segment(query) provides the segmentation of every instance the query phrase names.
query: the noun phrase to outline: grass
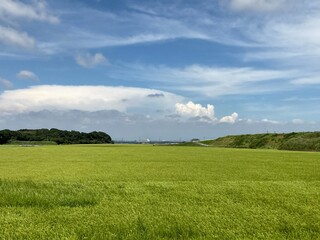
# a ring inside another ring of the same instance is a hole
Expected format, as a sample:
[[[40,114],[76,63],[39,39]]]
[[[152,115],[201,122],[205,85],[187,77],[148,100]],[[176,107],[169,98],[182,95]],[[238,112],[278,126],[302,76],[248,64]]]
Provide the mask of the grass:
[[[237,135],[233,135],[217,138],[219,139],[202,141],[202,143],[211,146],[217,147],[240,148],[263,149],[293,150],[294,151],[320,151],[320,132],[302,132],[296,133],[275,133],[257,134]],[[189,145],[193,143],[186,143],[183,145]]]
[[[71,146],[43,146],[35,148],[26,148],[10,146],[0,147],[0,239],[320,239],[320,153],[262,150],[184,147],[162,147],[143,145],[73,145]]]

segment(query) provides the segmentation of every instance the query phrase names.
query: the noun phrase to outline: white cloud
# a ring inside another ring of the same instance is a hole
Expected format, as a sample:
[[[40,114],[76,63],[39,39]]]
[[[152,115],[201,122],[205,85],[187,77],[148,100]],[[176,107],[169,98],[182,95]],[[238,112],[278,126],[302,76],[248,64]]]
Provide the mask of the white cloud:
[[[107,62],[107,60],[104,56],[104,55],[100,53],[95,53],[97,54],[92,55],[88,53],[84,54],[78,54],[75,58],[76,62],[81,66],[87,68],[91,68],[97,65],[99,65]]]
[[[169,109],[173,110],[175,103],[184,100],[183,97],[167,92],[151,89],[140,88],[122,87],[94,86],[70,86],[48,85],[44,85],[40,86],[34,86],[26,89],[8,90],[4,92],[0,95],[0,113],[5,114],[13,114],[45,110],[73,110],[90,111],[113,110],[141,113],[148,111],[152,113],[159,111],[165,112]],[[163,94],[163,97],[159,98],[150,98],[150,94]]]
[[[46,4],[45,0],[29,1],[29,3],[24,3],[23,1],[15,0],[0,0],[0,43],[11,46],[29,49],[34,49],[36,45],[36,42],[33,36],[30,36],[29,29],[24,23],[36,20],[37,21],[47,22],[52,23],[58,23],[60,19],[48,13]],[[14,48],[10,49],[13,50]]]
[[[60,53],[66,49],[90,49],[106,47],[123,46],[148,43],[171,40],[179,38],[200,39],[209,40],[206,34],[192,30],[180,23],[172,22],[173,20],[163,18],[162,20],[150,18],[151,19],[144,19],[144,17],[133,17],[129,16],[118,16],[121,20],[120,24],[116,19],[110,19],[112,28],[102,27],[98,30],[73,28],[68,29],[68,35],[62,36],[55,40],[49,39],[45,42],[39,43],[39,48],[43,51],[52,54]],[[125,33],[117,32],[113,32],[116,28],[121,29],[125,28]],[[144,26],[146,29],[135,27],[138,25]],[[127,22],[126,27],[124,27],[124,22]],[[162,28],[167,25],[166,29]]]
[[[8,0],[0,0],[0,18],[14,18],[12,19],[21,18],[42,21],[46,21],[52,23],[57,23],[60,21],[57,17],[47,13],[46,5],[45,1],[35,1],[34,4],[26,4],[20,1]]]
[[[175,103],[176,113],[182,116],[193,117],[205,117],[210,119],[211,120],[215,120],[214,111],[214,106],[209,104],[207,104],[207,107],[204,107],[200,104],[196,104],[191,101],[190,100],[187,104],[179,103]]]
[[[36,81],[39,80],[38,76],[34,73],[30,71],[26,70],[24,70],[20,71],[18,74],[17,72],[17,77],[20,79],[24,79]]]
[[[277,61],[278,66],[295,68],[300,70],[300,73],[303,73],[308,76],[310,72],[318,69],[317,61],[318,63],[320,60],[320,34],[318,30],[320,22],[320,6],[319,1],[312,1],[312,0],[307,3],[303,1],[297,1],[292,3],[295,4],[300,3],[291,14],[287,14],[269,17],[266,21],[265,19],[259,20],[255,19],[254,21],[250,20],[240,21],[239,28],[243,35],[252,42],[260,47],[258,51],[249,51],[246,55],[245,59],[249,61],[257,61],[272,62]]]
[[[220,122],[223,123],[232,123],[232,124],[236,122],[238,119],[238,113],[235,112],[233,113],[229,116],[225,116],[220,119]]]
[[[303,124],[306,122],[304,120],[300,119],[293,119],[292,122],[294,124]]]
[[[187,66],[183,68],[175,68],[163,66],[139,65],[127,65],[125,66],[119,66],[118,69],[112,68],[108,73],[110,77],[120,79],[126,80],[129,78],[132,80],[152,82],[156,86],[162,85],[161,87],[170,91],[175,90],[183,91],[187,93],[194,93],[203,95],[208,97],[212,97],[235,94],[254,94],[264,92],[288,90],[288,84],[283,85],[281,84],[291,77],[297,74],[293,71],[261,70],[262,69],[248,68],[232,68],[196,65]],[[269,82],[276,82],[280,83],[276,86],[272,84],[261,87],[261,84],[266,84]],[[259,88],[256,84],[260,84]]]
[[[153,3],[136,4],[137,11],[116,12],[106,11],[101,11],[83,7],[75,10],[66,9],[66,16],[72,16],[72,20],[66,24],[62,21],[61,28],[54,28],[54,33],[47,37],[43,36],[43,41],[38,43],[40,51],[47,54],[55,54],[77,49],[85,50],[109,46],[118,46],[169,40],[178,38],[199,39],[230,45],[252,47],[260,47],[243,49],[248,53],[247,59],[255,60],[260,59],[265,60],[264,56],[271,58],[284,58],[291,61],[297,61],[297,59],[289,56],[305,56],[311,54],[320,57],[318,28],[319,24],[319,2],[315,0],[309,0],[307,5],[304,1],[272,0],[220,0],[229,3],[234,9],[250,11],[272,11],[277,9],[288,8],[293,9],[292,13],[271,14],[268,18],[260,17],[260,14],[253,16],[233,14],[227,13],[228,9],[218,8],[216,4],[209,0],[205,0],[195,5]],[[221,14],[213,14],[210,10],[215,7],[215,12],[222,10]],[[242,57],[240,52],[238,56]]]
[[[24,32],[19,32],[14,29],[8,27],[4,27],[0,26],[0,42],[9,45],[17,46],[30,49],[34,47],[35,45],[35,40],[26,33]]]
[[[261,122],[265,123],[276,124],[280,124],[281,122],[273,120],[267,119],[262,119]]]
[[[277,10],[283,6],[285,2],[285,0],[231,0],[230,3],[231,8],[237,11],[249,11],[264,12],[268,12]]]
[[[298,85],[307,85],[320,84],[320,80],[319,73],[317,73],[316,76],[303,78],[296,79],[291,81],[291,83]]]
[[[4,87],[5,89],[9,89],[13,88],[13,85],[11,81],[5,79],[0,77],[0,86]]]
[[[171,36],[167,34],[153,34],[149,33],[151,34],[137,34],[133,36],[115,37],[103,35],[96,35],[92,40],[91,42],[93,46],[119,46],[132,45],[141,43],[145,43],[154,42],[176,38],[176,36]]]
[[[259,13],[253,16],[246,13],[242,15],[222,12],[221,17],[209,11],[214,7],[217,12],[217,6],[211,1],[203,1],[195,6],[178,5],[163,4],[155,5],[158,7],[139,7],[138,11],[146,14],[138,14],[127,17],[133,22],[141,22],[147,31],[146,34],[150,34],[163,36],[163,39],[171,39],[182,38],[201,39],[219,43],[250,48],[244,49],[248,54],[247,59],[264,61],[278,59],[282,66],[289,62],[308,63],[308,65],[320,61],[320,34],[318,30],[320,22],[320,5],[318,0],[299,1],[279,0],[220,0],[230,5],[232,9],[240,11],[253,12]],[[262,12],[273,13],[266,16]],[[315,62],[309,59],[316,57]],[[166,26],[165,30],[159,26]],[[131,34],[132,37],[138,34]],[[243,57],[239,53],[238,57]],[[309,71],[304,69],[303,72]]]
[[[187,75],[191,79],[195,79],[195,80],[199,79],[203,80],[207,82],[227,82],[228,84],[233,82],[243,82],[262,81],[270,79],[281,78],[285,77],[283,73],[277,71],[267,70],[258,70],[251,68],[222,68],[212,67],[197,65],[192,65],[174,73],[178,76],[181,76],[187,78]]]
[[[296,19],[290,19],[287,21],[276,19],[271,20],[265,23],[262,27],[256,26],[250,36],[254,38],[265,46],[268,47],[279,47],[283,50],[289,54],[296,54],[296,56],[303,53],[308,55],[313,54],[319,54],[320,41],[320,34],[317,30],[320,23],[320,13],[319,15],[309,16],[297,16]]]

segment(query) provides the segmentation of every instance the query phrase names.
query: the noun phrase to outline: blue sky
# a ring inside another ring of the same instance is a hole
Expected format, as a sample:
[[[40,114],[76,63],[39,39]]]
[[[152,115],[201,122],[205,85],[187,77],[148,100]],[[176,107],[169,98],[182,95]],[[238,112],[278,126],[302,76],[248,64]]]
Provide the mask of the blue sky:
[[[86,1],[34,0],[0,0],[0,128],[57,127],[84,131],[101,130],[108,132],[116,138],[164,138],[216,137],[220,135],[272,131],[307,131],[319,130],[320,114],[320,76],[320,3],[316,0],[213,0],[194,1],[190,0],[153,1],[97,0]],[[71,112],[79,117],[73,120]]]

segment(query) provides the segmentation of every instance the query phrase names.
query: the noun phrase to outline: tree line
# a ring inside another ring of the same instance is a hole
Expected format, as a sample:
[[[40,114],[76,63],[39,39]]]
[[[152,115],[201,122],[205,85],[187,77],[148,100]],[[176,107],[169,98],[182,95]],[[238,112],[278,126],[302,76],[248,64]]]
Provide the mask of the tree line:
[[[51,128],[53,129],[23,129],[15,131],[10,130],[6,129],[0,131],[0,144],[5,144],[16,141],[43,141],[54,142],[58,144],[92,144],[113,143],[112,138],[107,134],[103,132],[99,132],[95,131],[93,132],[87,133],[76,131],[58,130],[60,129]]]

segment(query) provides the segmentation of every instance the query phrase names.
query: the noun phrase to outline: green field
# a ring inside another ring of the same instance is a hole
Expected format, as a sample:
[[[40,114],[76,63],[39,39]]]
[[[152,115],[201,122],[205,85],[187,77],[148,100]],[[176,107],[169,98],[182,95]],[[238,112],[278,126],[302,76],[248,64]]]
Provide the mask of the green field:
[[[28,147],[6,146],[0,147],[0,239],[295,239],[320,239],[320,153],[238,149],[133,145],[74,145],[72,146],[50,146]]]

